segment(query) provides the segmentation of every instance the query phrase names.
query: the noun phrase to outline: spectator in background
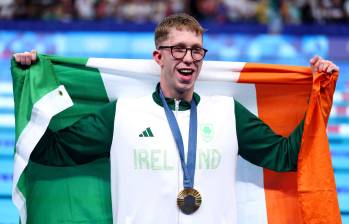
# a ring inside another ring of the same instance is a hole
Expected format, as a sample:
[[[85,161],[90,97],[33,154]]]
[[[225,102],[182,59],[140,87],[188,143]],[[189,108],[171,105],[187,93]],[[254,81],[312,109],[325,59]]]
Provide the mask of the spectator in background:
[[[261,9],[263,8],[257,8],[260,6],[264,6],[262,5],[268,1],[266,0],[257,1],[253,0],[240,0],[232,1],[226,0],[224,1],[227,6],[228,10],[228,17],[230,21],[257,21],[257,9]],[[258,11],[261,12],[263,11]]]
[[[189,7],[186,1],[187,0],[169,0],[167,4],[168,6],[167,10],[166,15],[171,15],[171,14],[183,12],[188,11],[188,7]],[[160,18],[159,22],[161,20]]]
[[[98,19],[110,19],[122,22],[131,22],[140,23],[153,22],[157,23],[162,18],[173,13],[186,12],[192,15],[202,21],[208,21],[221,23],[233,21],[241,22],[254,22],[264,24],[269,24],[273,32],[278,32],[281,28],[282,24],[319,23],[332,23],[347,22],[349,18],[349,0],[127,0],[0,0],[0,19],[34,19],[57,20],[69,21],[75,19],[89,20]]]
[[[26,19],[28,16],[28,10],[27,5],[25,0],[15,0],[14,6],[15,5],[13,12],[12,18],[17,19]]]
[[[227,21],[227,8],[224,1],[218,0],[191,0],[190,3],[190,14],[191,14],[199,20],[202,21],[212,21],[222,23]]]
[[[256,6],[256,21],[262,24],[267,24],[268,20],[268,0],[261,0]]]
[[[302,23],[317,23],[322,24],[335,23],[348,22],[348,18],[345,9],[345,2],[342,0],[311,0],[307,1],[303,0],[301,6],[300,5],[301,11]]]
[[[94,19],[95,15],[94,4],[95,4],[95,0],[75,0],[75,2],[74,6],[76,9],[77,15],[79,19],[90,20]]]
[[[347,21],[349,20],[349,0],[346,0],[344,3],[344,10]]]
[[[11,19],[13,15],[13,12],[15,8],[14,0],[1,0],[0,3],[0,19]]]
[[[320,0],[321,10],[321,22],[330,22],[328,23],[335,22],[341,22],[345,21],[344,3],[343,2],[342,0]]]
[[[281,0],[280,12],[282,19],[285,24],[300,24],[301,22],[300,8],[297,0],[283,0],[282,2]]]
[[[278,0],[269,0],[268,20],[268,24],[269,32],[275,34],[280,33],[280,32],[282,28],[281,8],[281,6],[282,2]]]
[[[118,9],[117,17],[128,22],[132,21],[138,23],[143,23],[150,20],[152,9],[150,2],[150,0],[121,0]]]
[[[116,8],[116,13],[115,15],[118,20],[122,21],[126,21],[140,23],[149,22],[153,22],[157,23],[158,22],[167,15],[179,12],[184,10],[184,4],[183,0],[168,0],[164,1],[158,0],[120,0]]]
[[[305,24],[312,23],[315,21],[315,4],[314,0],[309,1],[305,0],[301,0],[303,1],[299,1],[301,18],[302,23],[307,23]]]
[[[42,16],[42,19],[51,20],[71,21],[72,20],[77,17],[76,16],[76,11],[73,2],[73,0],[61,0],[57,1],[51,1],[53,2],[47,4],[47,7]]]
[[[117,1],[113,0],[97,0],[94,6],[95,12],[95,18],[98,19],[108,19],[112,17],[113,17],[114,12],[113,10],[115,9],[114,5],[115,5]]]

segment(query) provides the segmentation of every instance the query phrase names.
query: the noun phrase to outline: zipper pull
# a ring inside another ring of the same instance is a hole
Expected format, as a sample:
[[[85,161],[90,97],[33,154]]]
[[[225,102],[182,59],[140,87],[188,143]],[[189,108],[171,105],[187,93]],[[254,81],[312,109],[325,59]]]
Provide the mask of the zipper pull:
[[[181,101],[181,100],[174,99],[175,103],[175,111],[177,112],[179,109],[179,105]]]

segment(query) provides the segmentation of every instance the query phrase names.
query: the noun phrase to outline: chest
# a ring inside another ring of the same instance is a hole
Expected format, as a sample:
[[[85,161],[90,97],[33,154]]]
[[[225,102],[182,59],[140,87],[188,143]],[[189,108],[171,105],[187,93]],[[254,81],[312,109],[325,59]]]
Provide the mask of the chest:
[[[127,223],[132,216],[132,223],[169,223],[169,218],[175,223],[224,223],[217,220],[222,219],[228,223],[235,223],[235,171],[237,155],[237,143],[233,100],[228,98],[202,98],[197,108],[198,117],[197,136],[197,145],[194,186],[201,194],[205,201],[199,211],[189,216],[182,214],[178,209],[175,202],[177,195],[183,188],[183,173],[176,144],[171,131],[163,108],[152,101],[151,96],[133,100],[118,100],[115,117],[114,134],[111,152],[111,175],[113,210],[113,216],[117,223]],[[174,111],[183,138],[185,158],[188,150],[188,139],[190,111]],[[226,192],[225,197],[217,198],[217,192]],[[161,213],[155,212],[161,210]]]
[[[138,100],[119,100],[117,107],[115,121],[115,131],[114,135],[120,149],[115,149],[122,154],[127,154],[122,158],[130,158],[133,162],[134,169],[159,170],[168,170],[176,164],[179,158],[176,144],[174,139],[163,108],[155,103],[151,98],[144,97]],[[196,165],[197,169],[215,169],[219,167],[223,158],[237,154],[237,146],[234,107],[233,99],[225,97],[203,97],[200,102],[197,108],[198,112],[197,139],[197,160]],[[182,135],[185,155],[187,155],[189,136],[190,109],[185,111],[173,111]]]

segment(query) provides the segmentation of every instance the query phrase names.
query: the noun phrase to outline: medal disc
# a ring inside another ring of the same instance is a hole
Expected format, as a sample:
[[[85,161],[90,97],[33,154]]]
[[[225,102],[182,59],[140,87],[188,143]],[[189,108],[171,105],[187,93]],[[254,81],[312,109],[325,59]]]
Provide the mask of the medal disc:
[[[177,204],[179,208],[183,213],[188,215],[193,213],[200,207],[202,200],[200,193],[196,190],[192,188],[188,188],[186,189],[185,189],[180,192],[179,193],[177,197]]]

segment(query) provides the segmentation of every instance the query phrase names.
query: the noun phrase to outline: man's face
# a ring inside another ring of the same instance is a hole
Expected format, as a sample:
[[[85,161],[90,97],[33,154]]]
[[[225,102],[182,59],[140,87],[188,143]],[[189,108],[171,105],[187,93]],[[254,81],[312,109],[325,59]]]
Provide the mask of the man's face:
[[[188,50],[185,56],[181,59],[177,59],[172,56],[170,48],[165,48],[154,51],[153,56],[155,61],[160,65],[161,69],[160,84],[165,96],[175,98],[182,98],[186,100],[190,100],[194,90],[194,86],[195,82],[199,75],[203,61],[195,61],[192,57],[190,50]],[[178,46],[188,48],[203,47],[202,36],[191,31],[184,29],[180,30],[173,28],[169,31],[168,39],[162,42],[159,46]]]

